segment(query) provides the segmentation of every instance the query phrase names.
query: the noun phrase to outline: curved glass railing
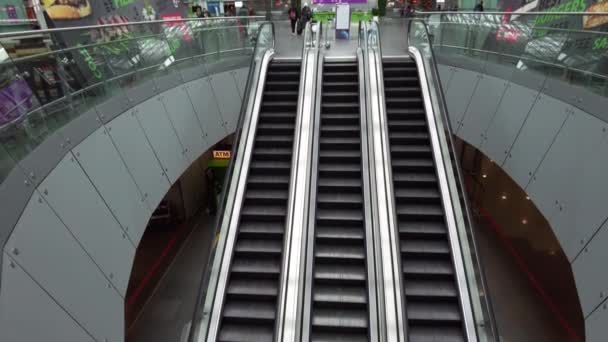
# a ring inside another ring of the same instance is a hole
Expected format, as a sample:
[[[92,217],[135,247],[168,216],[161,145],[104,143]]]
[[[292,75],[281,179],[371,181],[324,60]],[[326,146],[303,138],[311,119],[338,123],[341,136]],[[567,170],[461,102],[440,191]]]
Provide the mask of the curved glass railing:
[[[588,12],[583,13],[559,12],[493,13],[456,13],[424,14],[425,20],[428,24],[429,34],[436,55],[474,60],[483,71],[492,69],[496,65],[507,68],[508,72],[507,77],[518,72],[530,72],[536,74],[543,80],[552,79],[564,82],[569,86],[581,87],[595,94],[602,96],[608,96],[608,31],[608,14],[600,12]],[[423,34],[419,29],[415,34]],[[560,10],[572,10],[567,7]]]
[[[471,213],[468,204],[467,195],[463,186],[464,180],[462,176],[458,158],[455,158],[455,147],[452,139],[453,133],[451,128],[447,110],[431,42],[431,36],[424,21],[413,19],[408,24],[408,46],[416,47],[420,51],[426,72],[429,88],[438,90],[430,92],[432,105],[439,127],[443,126],[445,130],[445,136],[446,146],[441,146],[443,155],[449,157],[454,177],[448,177],[450,194],[455,205],[456,223],[464,266],[477,333],[479,341],[500,341],[491,301],[480,262]]]
[[[125,109],[133,105],[127,95],[127,90],[149,81],[162,88],[163,77],[176,72],[182,82],[193,75],[187,71],[195,68],[200,77],[210,72],[211,66],[219,62],[225,63],[249,58],[253,52],[258,29],[262,17],[236,17],[228,18],[191,19],[143,22],[20,32],[0,34],[0,183],[2,183],[19,162],[46,140],[49,136],[97,105],[110,101],[124,104]],[[32,177],[45,175],[28,175]]]

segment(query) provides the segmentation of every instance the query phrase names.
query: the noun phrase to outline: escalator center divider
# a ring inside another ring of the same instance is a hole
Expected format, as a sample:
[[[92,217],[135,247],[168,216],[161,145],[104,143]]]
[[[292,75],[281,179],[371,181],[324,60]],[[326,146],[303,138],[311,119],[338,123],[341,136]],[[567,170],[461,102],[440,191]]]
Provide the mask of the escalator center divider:
[[[436,341],[467,341],[459,292],[446,220],[436,166],[433,156],[432,146],[417,67],[411,58],[383,59],[384,86],[392,173],[392,177],[401,262],[402,286],[405,316],[404,325],[410,342]]]
[[[275,337],[283,257],[292,156],[299,90],[301,62],[272,61],[268,67],[247,181],[229,272],[219,330],[217,341],[273,341]]]
[[[323,63],[321,100],[317,139],[318,143],[317,176],[316,191],[312,189],[314,203],[311,207],[314,212],[314,219],[308,234],[308,245],[307,290],[305,307],[306,333],[309,341],[370,341],[367,257],[361,135],[361,121],[359,83],[359,70],[357,62],[328,62]]]

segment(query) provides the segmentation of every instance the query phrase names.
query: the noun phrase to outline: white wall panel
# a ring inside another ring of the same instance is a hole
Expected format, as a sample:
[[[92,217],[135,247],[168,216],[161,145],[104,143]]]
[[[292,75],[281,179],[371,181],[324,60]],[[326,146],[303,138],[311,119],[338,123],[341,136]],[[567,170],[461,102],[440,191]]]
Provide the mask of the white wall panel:
[[[138,105],[135,110],[139,121],[143,129],[157,156],[164,168],[170,181],[174,183],[189,164],[182,147],[172,126],[168,118],[160,97],[155,97]]]
[[[213,89],[219,103],[221,113],[226,123],[226,127],[229,133],[235,132],[241,105],[241,100],[233,76],[228,72],[222,72],[224,73],[217,74],[210,77]]]
[[[73,149],[80,164],[107,204],[135,245],[137,246],[145,230],[151,212],[143,200],[143,197],[108,135],[105,127],[101,127]]]
[[[452,77],[453,73],[453,71],[452,67],[441,64],[437,64],[437,67],[439,75],[440,80],[442,85],[443,91],[447,93],[449,87],[449,83]]]
[[[485,134],[486,138],[482,144],[481,149],[484,153],[501,165],[507,157],[508,152],[524,121],[531,109],[536,99],[537,92],[515,84],[509,84],[496,113]]]
[[[194,161],[208,146],[203,137],[203,131],[194,110],[188,94],[186,91],[186,86],[184,85],[168,90],[162,97],[167,113],[175,129],[190,162]]]
[[[605,342],[606,338],[608,322],[608,305],[602,305],[589,317],[585,321],[586,342]]]
[[[110,136],[134,178],[134,180],[141,190],[146,201],[150,209],[154,209],[158,204],[170,187],[169,179],[163,174],[163,169],[155,155],[140,125],[133,112],[121,115],[106,125]]]
[[[605,200],[605,195],[608,191],[608,183],[604,178],[608,173],[608,158],[602,157],[589,157],[595,154],[599,156],[604,156],[608,155],[607,147],[604,141],[603,123],[598,119],[576,109],[565,123],[535,175],[529,186],[530,192],[552,203],[557,202],[564,213],[558,216],[551,223],[553,228],[559,236],[569,236],[571,241],[562,240],[562,246],[571,260],[608,215],[608,204]],[[545,205],[534,201],[538,206]]]
[[[65,157],[42,183],[39,188],[51,206],[104,272],[124,298],[130,276],[131,266],[135,252],[135,248],[76,161],[72,154],[68,153]]]
[[[187,88],[195,110],[204,131],[207,142],[211,145],[215,144],[225,137],[228,133],[225,127],[224,122],[219,110],[218,104],[214,95],[210,84],[207,79],[201,79],[188,84]]]
[[[12,235],[4,248],[29,274],[42,287],[91,334],[98,340],[119,341],[123,338],[123,318],[118,313],[123,309],[123,300],[113,287],[108,287],[109,282],[47,204],[39,193],[35,193],[30,200]]]
[[[606,272],[606,263],[608,256],[608,228],[605,224],[602,228],[586,248],[586,252],[581,253],[573,263],[572,267],[576,282],[582,309],[585,317],[608,296],[608,272]]]
[[[245,96],[245,91],[249,70],[248,68],[242,68],[237,70],[233,71],[235,80],[242,100]]]
[[[459,69],[455,70],[449,84],[446,96],[446,101],[448,108],[451,124],[455,131],[458,131],[463,116],[469,104],[478,79],[479,74],[475,72]]]
[[[82,342],[95,340],[89,335],[52,299],[15,263],[11,264],[11,259],[6,253],[3,258],[2,273],[2,285],[0,295],[0,332],[3,342],[56,341],[75,341]]]
[[[484,75],[480,80],[466,112],[464,115],[458,135],[465,140],[476,147],[479,148],[483,140],[483,136],[496,111],[506,86],[506,81],[490,76]]]
[[[548,96],[542,95],[536,102],[526,120],[503,166],[505,170],[522,188],[526,188],[528,183],[539,164],[568,115],[569,106],[558,100]]]

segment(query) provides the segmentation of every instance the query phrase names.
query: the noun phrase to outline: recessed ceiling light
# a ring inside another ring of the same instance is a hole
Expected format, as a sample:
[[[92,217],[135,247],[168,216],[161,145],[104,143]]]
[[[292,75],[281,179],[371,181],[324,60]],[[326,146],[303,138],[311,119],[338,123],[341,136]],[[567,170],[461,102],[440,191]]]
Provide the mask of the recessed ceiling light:
[[[506,198],[508,197],[504,194],[500,197],[504,200],[508,199]]]
[[[530,200],[530,197],[528,196],[526,196],[526,200]]]
[[[525,219],[522,219],[522,224],[524,224],[524,225],[528,223],[527,219],[523,218]]]
[[[487,178],[487,174],[482,174],[482,178]]]

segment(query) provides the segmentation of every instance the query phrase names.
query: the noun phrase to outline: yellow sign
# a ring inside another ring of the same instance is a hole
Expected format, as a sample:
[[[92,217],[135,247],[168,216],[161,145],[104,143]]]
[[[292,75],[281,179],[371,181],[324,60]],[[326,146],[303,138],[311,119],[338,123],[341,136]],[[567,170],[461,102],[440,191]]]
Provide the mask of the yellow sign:
[[[216,159],[230,159],[231,155],[231,151],[223,150],[214,150],[213,153],[213,157]]]

